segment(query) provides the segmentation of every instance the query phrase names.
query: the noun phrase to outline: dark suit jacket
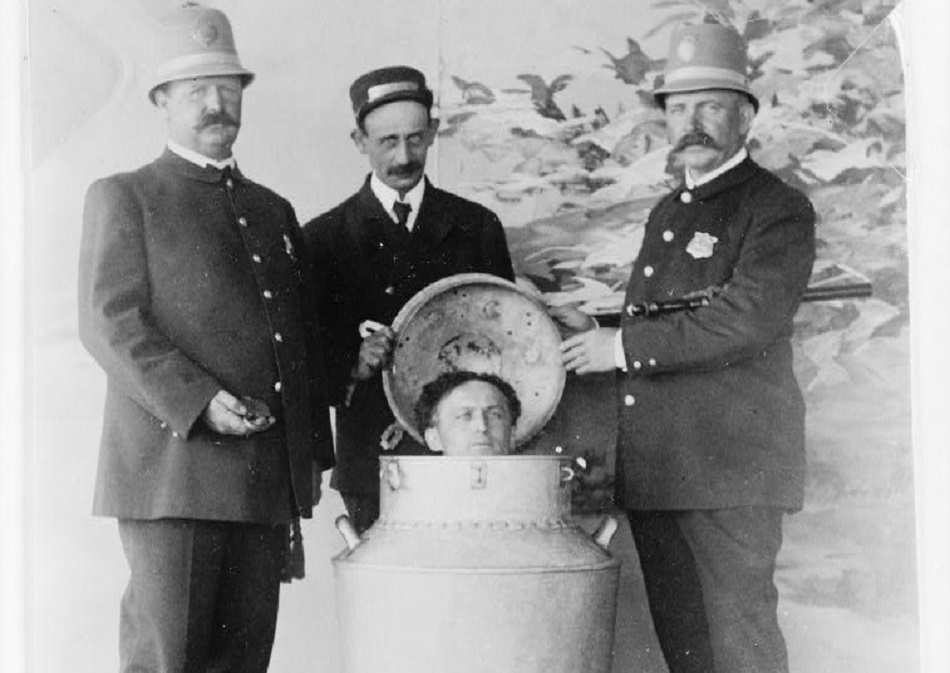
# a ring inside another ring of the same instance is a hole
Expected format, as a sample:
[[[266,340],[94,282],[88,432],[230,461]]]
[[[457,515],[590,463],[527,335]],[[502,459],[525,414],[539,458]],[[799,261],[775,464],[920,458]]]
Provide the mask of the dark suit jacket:
[[[86,197],[79,280],[79,326],[82,342],[107,373],[108,382],[94,508],[97,515],[148,519],[174,517],[271,523],[287,522],[292,515],[310,516],[312,506],[312,464],[330,468],[333,457],[322,365],[312,339],[320,330],[305,325],[303,268],[297,256],[302,249],[293,209],[284,199],[235,172],[231,178],[213,169],[201,169],[168,151],[158,160],[134,172],[115,175],[93,183]],[[220,389],[265,401],[279,421],[267,431],[248,437],[221,436],[211,431],[199,418],[210,399]]]
[[[361,340],[357,330],[360,322],[367,319],[390,325],[403,305],[419,291],[437,280],[459,273],[484,272],[513,280],[512,266],[502,225],[496,215],[486,208],[427,184],[424,198],[411,235],[393,221],[372,192],[368,177],[361,190],[338,206],[304,225],[304,237],[322,293],[320,304],[321,322],[326,325],[331,345],[329,359],[336,385],[337,414],[336,419],[337,463],[332,484],[341,491],[371,493],[378,489],[378,462],[380,434],[395,420],[384,395],[381,375],[355,386],[348,405],[344,403],[344,392],[357,359]],[[412,452],[424,450],[407,435],[399,449]]]
[[[795,509],[802,506],[804,473],[804,403],[793,373],[790,341],[795,316],[815,258],[814,228],[815,214],[807,198],[749,160],[684,196],[683,187],[666,196],[651,212],[626,295],[626,305],[673,298],[714,285],[725,289],[710,305],[696,310],[647,318],[633,318],[624,310],[621,326],[628,373],[621,375],[619,390],[620,427],[618,480],[622,502],[631,509],[696,509],[767,504]]]

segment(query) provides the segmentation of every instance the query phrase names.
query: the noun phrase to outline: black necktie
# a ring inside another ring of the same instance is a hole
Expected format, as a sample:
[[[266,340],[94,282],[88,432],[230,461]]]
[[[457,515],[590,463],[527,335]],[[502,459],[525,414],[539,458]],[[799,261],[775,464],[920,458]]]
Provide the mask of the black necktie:
[[[408,218],[412,208],[410,204],[396,201],[393,206],[393,210],[397,217],[399,223],[401,227],[408,230],[407,227]]]

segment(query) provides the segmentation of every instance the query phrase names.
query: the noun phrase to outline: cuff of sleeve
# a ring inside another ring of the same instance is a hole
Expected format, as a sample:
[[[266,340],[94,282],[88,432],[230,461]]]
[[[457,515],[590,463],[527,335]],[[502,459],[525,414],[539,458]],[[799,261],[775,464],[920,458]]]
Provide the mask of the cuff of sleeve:
[[[190,437],[195,425],[201,417],[208,405],[222,387],[211,378],[180,399],[179,409],[170,420],[171,427],[180,436],[186,439]]]
[[[627,366],[626,359],[623,347],[622,334],[622,329],[618,329],[616,333],[614,344],[614,354],[615,366],[619,369],[625,372],[627,371]]]
[[[356,389],[360,382],[356,375],[356,367],[354,366],[349,375],[349,378],[345,388],[343,399],[343,407],[348,408],[351,406]]]

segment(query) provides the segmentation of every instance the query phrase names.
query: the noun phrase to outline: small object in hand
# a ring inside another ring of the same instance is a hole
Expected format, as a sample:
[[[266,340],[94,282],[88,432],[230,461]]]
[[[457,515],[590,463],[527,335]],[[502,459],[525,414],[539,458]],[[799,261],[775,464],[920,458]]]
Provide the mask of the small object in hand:
[[[272,415],[268,406],[262,401],[249,397],[241,397],[241,401],[247,410],[244,416],[248,422],[255,422],[262,419],[265,420],[270,419]]]

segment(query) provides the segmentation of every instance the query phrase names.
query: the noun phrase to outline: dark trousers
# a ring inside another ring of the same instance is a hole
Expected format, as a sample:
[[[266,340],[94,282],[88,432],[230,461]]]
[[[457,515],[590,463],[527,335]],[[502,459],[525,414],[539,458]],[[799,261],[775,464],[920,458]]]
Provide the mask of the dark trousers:
[[[351,523],[360,535],[371,527],[380,515],[380,498],[379,493],[341,492],[341,496]]]
[[[677,514],[672,512],[651,512],[629,511],[628,517],[641,565],[650,610],[656,633],[670,673],[711,673],[715,670],[710,634],[699,575],[692,551],[679,526]]]
[[[655,628],[671,672],[705,670],[720,673],[788,673],[786,645],[777,621],[778,592],[774,584],[775,561],[782,542],[782,509],[766,507],[743,507],[730,509],[675,512],[630,512],[631,526],[640,557]],[[687,613],[693,609],[706,619],[690,618]],[[709,662],[710,650],[714,667]]]
[[[119,533],[132,575],[122,599],[120,623],[120,669],[123,673],[266,672],[275,635],[281,575],[285,557],[286,526],[279,526],[173,519],[145,520],[119,520]]]

